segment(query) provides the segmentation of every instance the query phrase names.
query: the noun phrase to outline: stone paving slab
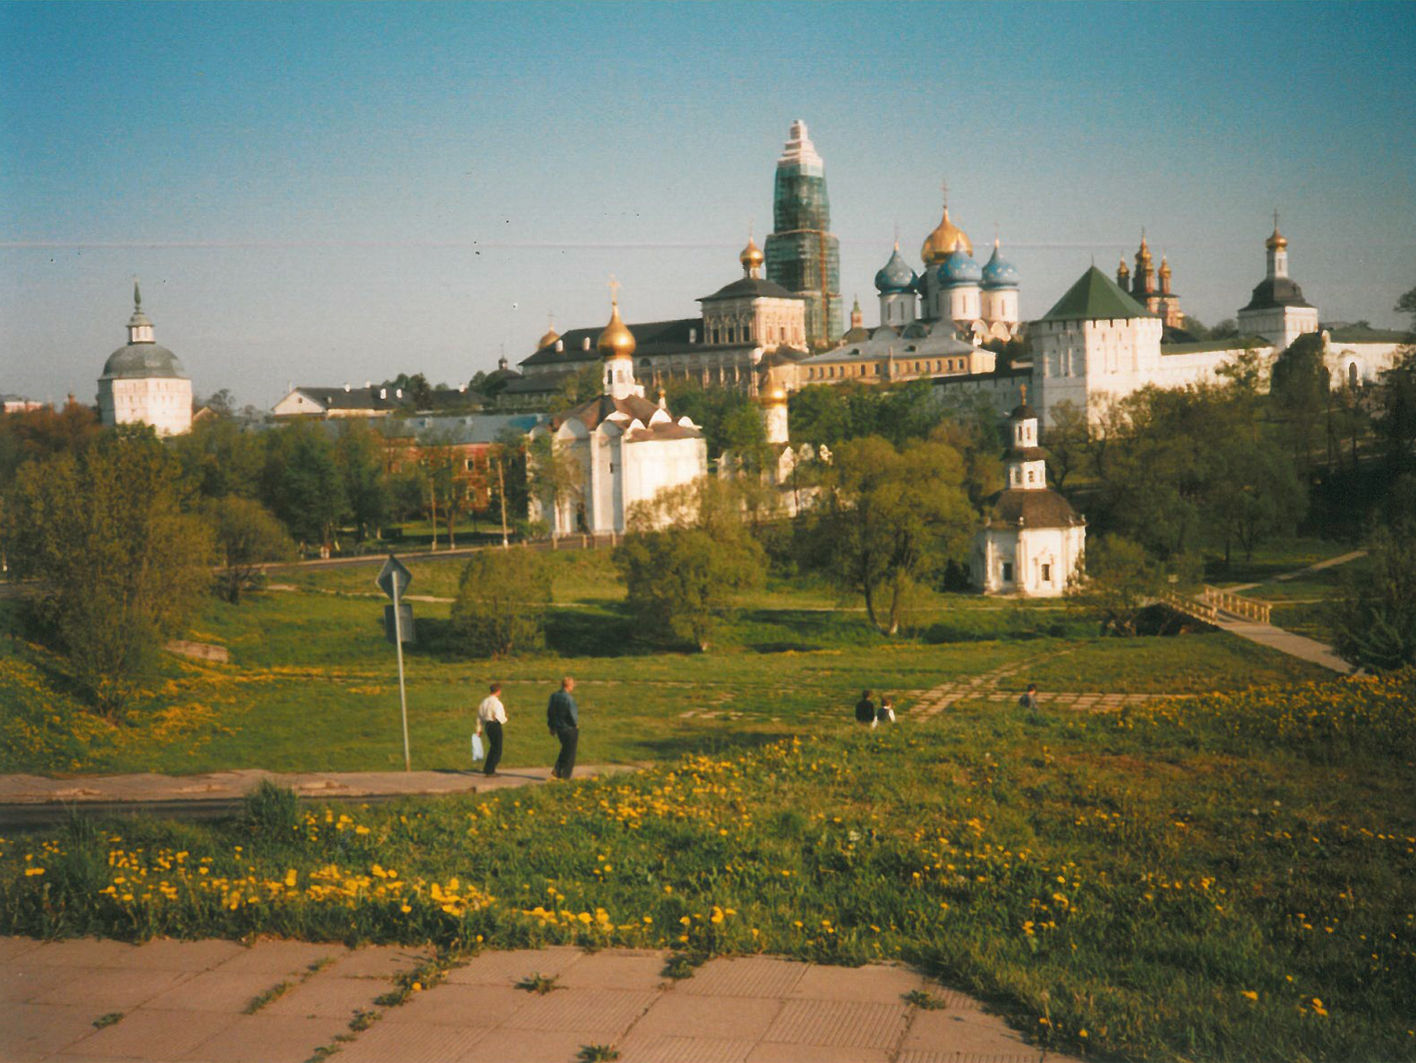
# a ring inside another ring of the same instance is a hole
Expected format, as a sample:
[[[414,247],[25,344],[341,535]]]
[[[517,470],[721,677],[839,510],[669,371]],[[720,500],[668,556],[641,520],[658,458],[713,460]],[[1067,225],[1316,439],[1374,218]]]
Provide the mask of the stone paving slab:
[[[451,1063],[461,1059],[491,1028],[440,1024],[391,1024],[380,1022],[359,1034],[355,1041],[342,1047],[335,1058],[340,1063]]]
[[[996,1057],[1010,1061],[1024,1059],[1035,1061],[1040,1054],[1040,1049],[1029,1045],[1001,1019],[978,1010],[950,1010],[919,1011],[914,1017],[901,1045],[902,1052],[950,1052],[975,1057]]]
[[[750,1040],[679,1036],[663,1036],[636,1038],[632,1034],[622,1048],[619,1063],[746,1063],[758,1042]]]
[[[261,1008],[260,1014],[315,1017],[341,1018],[348,1021],[357,1010],[377,1010],[374,999],[388,991],[389,982],[374,979],[329,977],[322,973],[302,982]]]
[[[666,951],[619,949],[604,951],[584,956],[560,974],[557,984],[569,988],[636,989],[662,984],[671,981],[663,973],[670,953]]]
[[[97,1010],[96,1014],[135,1007],[192,978],[192,973],[157,970],[103,968],[99,969],[74,969],[69,976],[30,998],[30,1003],[85,1006]]]
[[[676,1036],[714,1039],[730,1036],[736,1039],[762,1040],[783,1006],[779,999],[768,997],[733,997],[684,994],[681,986],[665,994],[635,1026],[634,1031],[639,1036]]]
[[[350,952],[338,959],[321,974],[344,978],[370,978],[387,980],[416,967],[434,956],[434,950],[430,948],[410,948],[403,946],[366,946]]]
[[[882,1049],[798,1044],[764,1041],[755,1047],[747,1056],[745,1063],[891,1063],[892,1056]]]
[[[118,1022],[93,1032],[61,1052],[63,1056],[138,1058],[165,1063],[180,1060],[209,1040],[226,1031],[236,1023],[238,1017],[229,1013],[151,1010],[143,1008],[126,1015]]]
[[[330,1019],[257,1014],[237,1016],[231,1024],[184,1055],[182,1059],[202,1063],[307,1063],[315,1048],[332,1041],[334,1036],[347,1030],[346,1024]]]
[[[565,989],[543,994],[527,993],[527,1000],[500,1024],[508,1029],[541,1030],[548,1031],[567,1028],[594,1032],[596,1041],[611,1041],[624,1030],[629,1028],[654,1005],[660,996],[659,990]]]
[[[530,993],[512,988],[510,984],[502,985],[470,986],[448,983],[414,995],[403,1005],[383,1012],[382,1024],[397,1026],[412,1024],[435,1024],[490,1028],[510,1018],[526,1002]]]
[[[566,1029],[555,1031],[539,1031],[496,1029],[479,1038],[464,1053],[447,1063],[575,1063],[584,1045],[607,1043],[597,1039],[597,1032]]]
[[[103,1014],[103,1010],[85,1005],[49,1005],[29,1003],[6,1004],[4,1011],[4,1022],[0,1024],[0,1059],[11,1060],[28,1054],[44,1058],[94,1033],[93,1021]]]
[[[484,952],[465,965],[449,973],[448,981],[455,984],[474,985],[511,985],[534,974],[560,978],[573,965],[585,956],[581,950],[569,947],[551,947],[549,948]]]
[[[907,1020],[905,1010],[898,1002],[890,1004],[872,1004],[835,1000],[793,1000],[786,1002],[763,1039],[767,1041],[843,1047],[891,1049],[898,1043],[905,1030]]]
[[[782,996],[791,993],[806,972],[809,964],[766,957],[713,959],[697,969],[691,979],[684,980],[679,986],[680,992],[690,995],[755,997]]]

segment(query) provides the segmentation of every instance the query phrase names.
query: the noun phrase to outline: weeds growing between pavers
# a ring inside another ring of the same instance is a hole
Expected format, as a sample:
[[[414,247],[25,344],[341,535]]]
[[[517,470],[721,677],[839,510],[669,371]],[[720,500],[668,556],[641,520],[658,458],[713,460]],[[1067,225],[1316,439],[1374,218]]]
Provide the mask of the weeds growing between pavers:
[[[441,958],[399,980],[398,997],[420,992],[469,951],[560,944],[670,949],[691,963],[712,955],[766,953],[831,964],[901,959],[993,1002],[1035,1041],[1055,1049],[1144,1059],[1416,1059],[1409,1003],[1416,995],[1416,818],[1411,785],[1416,754],[1416,676],[1406,674],[1171,702],[1090,716],[965,703],[919,726],[837,733],[711,757],[697,756],[611,779],[372,807],[302,808],[293,824],[273,797],[253,804],[263,812],[223,825],[82,825],[0,843],[0,932],[58,936],[94,933],[123,937],[277,934],[308,939],[436,944]]]

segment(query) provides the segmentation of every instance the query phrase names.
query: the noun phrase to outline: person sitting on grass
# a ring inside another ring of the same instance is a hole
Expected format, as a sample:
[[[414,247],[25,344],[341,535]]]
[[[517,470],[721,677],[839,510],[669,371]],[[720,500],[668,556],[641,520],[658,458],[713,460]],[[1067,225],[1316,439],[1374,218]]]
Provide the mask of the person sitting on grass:
[[[893,698],[889,696],[882,696],[881,703],[876,715],[876,723],[896,723],[896,717],[893,705]]]
[[[862,691],[861,699],[855,705],[855,718],[857,722],[866,725],[874,725],[876,717],[876,708],[872,699],[872,691],[868,689]]]

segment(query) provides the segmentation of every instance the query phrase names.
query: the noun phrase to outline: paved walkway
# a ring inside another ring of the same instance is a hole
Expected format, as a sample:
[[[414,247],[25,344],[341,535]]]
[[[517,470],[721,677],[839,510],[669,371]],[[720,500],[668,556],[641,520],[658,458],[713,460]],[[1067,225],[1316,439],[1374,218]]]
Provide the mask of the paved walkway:
[[[1346,675],[1355,671],[1354,666],[1344,660],[1328,645],[1271,625],[1242,619],[1221,618],[1211,622],[1224,631]]]
[[[588,1046],[612,1046],[624,1063],[1041,1063],[1045,1055],[972,1000],[900,965],[836,968],[763,957],[712,960],[681,981],[665,978],[666,952],[559,948],[482,953],[400,1004],[379,1004],[399,976],[430,960],[428,950],[265,941],[250,947],[222,940],[155,941],[140,946],[90,939],[51,943],[0,937],[0,1058],[11,1063],[177,1063],[306,1063],[337,1050],[337,1063],[573,1063]],[[554,980],[555,988],[543,995],[517,986],[535,975]],[[905,998],[927,993],[928,1009]]]
[[[1022,680],[1027,670],[1040,663],[1075,651],[1069,648],[1054,653],[1012,662],[990,672],[943,684],[919,694],[908,714],[910,719],[926,719],[939,714],[957,702],[965,699],[1007,703],[1016,701],[1027,685]],[[1038,691],[1037,698],[1039,704],[1082,711],[1104,711],[1172,696],[1167,694]]]

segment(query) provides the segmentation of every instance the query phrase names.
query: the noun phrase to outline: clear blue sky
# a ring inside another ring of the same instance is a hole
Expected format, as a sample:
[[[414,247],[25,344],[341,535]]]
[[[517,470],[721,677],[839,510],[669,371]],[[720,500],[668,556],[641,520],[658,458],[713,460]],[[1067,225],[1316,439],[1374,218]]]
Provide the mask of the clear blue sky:
[[[859,295],[869,325],[879,320],[872,277],[888,256],[895,228],[911,261],[939,216],[941,179],[948,178],[951,214],[985,252],[996,228],[1022,275],[1022,314],[1039,317],[1093,260],[1109,272],[1146,229],[1154,251],[1168,253],[1183,309],[1209,323],[1233,315],[1262,276],[1272,209],[1279,208],[1293,275],[1326,319],[1401,324],[1390,307],[1416,280],[1416,4],[727,4],[78,3],[0,3],[0,390],[92,402],[104,358],[124,341],[135,275],[159,340],[181,357],[199,395],[230,387],[240,401],[268,407],[293,383],[335,385],[417,371],[450,384],[530,353],[552,311],[559,329],[604,322],[612,272],[629,322],[695,315],[697,298],[734,279],[750,223],[760,241],[770,229],[773,167],[793,118],[805,119],[826,167],[846,302]]]

